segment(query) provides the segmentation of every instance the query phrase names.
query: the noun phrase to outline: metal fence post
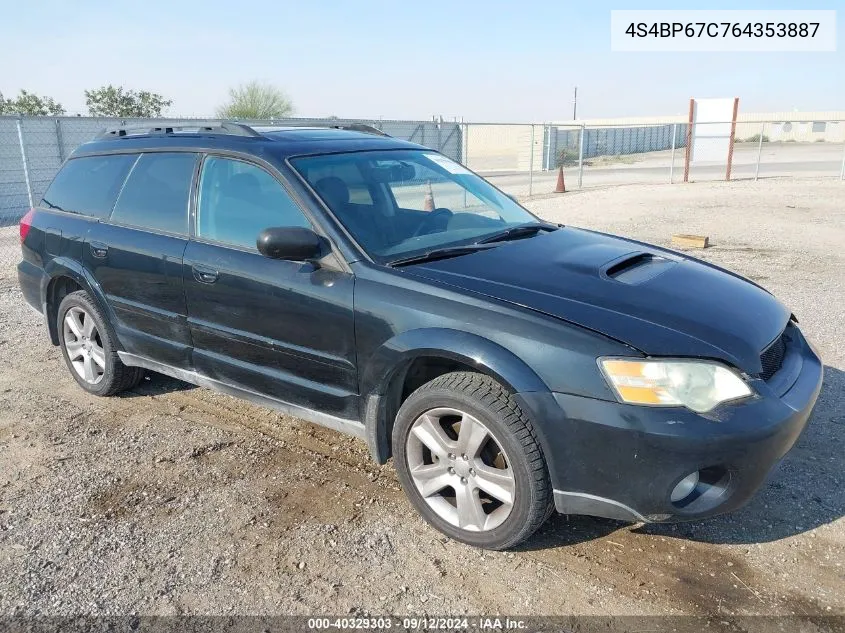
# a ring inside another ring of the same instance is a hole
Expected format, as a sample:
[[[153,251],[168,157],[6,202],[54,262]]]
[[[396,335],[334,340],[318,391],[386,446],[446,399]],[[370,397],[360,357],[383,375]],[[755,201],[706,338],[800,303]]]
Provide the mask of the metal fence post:
[[[468,167],[468,148],[469,124],[462,123],[463,132],[461,142],[462,147],[461,148],[462,158],[461,163]],[[467,209],[468,203],[468,197],[466,188],[464,186],[463,191],[463,207]]]
[[[671,146],[671,158],[669,174],[669,184],[673,184],[673,177],[675,157],[676,142],[677,128],[677,123],[672,125]]]
[[[843,156],[842,163],[840,171],[840,181],[841,181],[845,180],[845,142],[843,145]]]
[[[758,141],[758,148],[754,180],[756,181],[758,180],[761,157],[762,147],[765,129],[765,122],[762,122]]]
[[[529,184],[528,195],[530,198],[533,194],[533,183],[534,161],[534,153],[535,131],[535,127],[532,123],[531,128],[529,153]]]
[[[585,124],[582,124],[580,129],[579,148],[579,157],[578,161],[579,165],[578,188],[582,188],[583,176],[583,160],[584,148],[585,128]]]
[[[62,132],[61,125],[61,121],[58,117],[55,120],[55,126],[57,145],[57,154],[59,159],[60,165],[64,160],[64,153]]]
[[[543,166],[543,170],[551,170],[551,164],[550,156],[551,148],[551,127],[546,123],[544,123],[543,134],[544,142],[543,155],[544,153]]]
[[[33,195],[29,173],[29,168],[26,153],[22,129],[22,120],[19,116],[16,123],[21,157],[29,204],[30,207],[34,207]]]

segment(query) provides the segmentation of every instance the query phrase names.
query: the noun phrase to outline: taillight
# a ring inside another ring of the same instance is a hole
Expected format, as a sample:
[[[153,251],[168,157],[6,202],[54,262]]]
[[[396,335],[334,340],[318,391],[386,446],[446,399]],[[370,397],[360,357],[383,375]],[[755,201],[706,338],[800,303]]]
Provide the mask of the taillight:
[[[35,211],[34,209],[31,209],[21,218],[19,226],[20,237],[21,243],[25,243],[24,242],[30,230]]]

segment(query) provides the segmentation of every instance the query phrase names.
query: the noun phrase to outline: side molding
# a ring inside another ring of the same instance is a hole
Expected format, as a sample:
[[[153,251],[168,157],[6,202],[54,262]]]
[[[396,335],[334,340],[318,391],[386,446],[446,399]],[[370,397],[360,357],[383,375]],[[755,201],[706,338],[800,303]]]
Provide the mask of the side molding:
[[[630,522],[650,522],[649,520],[631,508],[617,501],[581,492],[562,491],[555,489],[554,494],[555,509],[560,514],[573,514],[594,516]]]
[[[251,402],[257,405],[267,407],[349,435],[364,439],[365,435],[365,427],[360,421],[336,417],[317,411],[282,401],[253,391],[230,385],[195,372],[186,370],[168,365],[126,352],[118,352],[119,359],[126,365],[145,368],[199,386],[204,387]]]

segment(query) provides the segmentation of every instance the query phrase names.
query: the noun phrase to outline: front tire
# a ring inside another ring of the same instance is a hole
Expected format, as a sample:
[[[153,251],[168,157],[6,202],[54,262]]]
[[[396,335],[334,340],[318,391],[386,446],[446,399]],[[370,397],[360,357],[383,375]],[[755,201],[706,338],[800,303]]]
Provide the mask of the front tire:
[[[529,420],[508,391],[499,383],[486,375],[470,372],[454,372],[437,378],[419,388],[406,399],[398,412],[392,435],[393,454],[399,480],[410,501],[428,523],[452,538],[477,547],[499,550],[515,546],[533,534],[547,518],[552,504],[552,491],[544,457]]]
[[[67,365],[72,375],[79,385],[88,392],[100,396],[109,396],[136,386],[144,377],[144,369],[124,365],[117,355],[116,340],[111,327],[99,307],[85,291],[80,290],[66,295],[59,306],[57,327],[61,349]]]

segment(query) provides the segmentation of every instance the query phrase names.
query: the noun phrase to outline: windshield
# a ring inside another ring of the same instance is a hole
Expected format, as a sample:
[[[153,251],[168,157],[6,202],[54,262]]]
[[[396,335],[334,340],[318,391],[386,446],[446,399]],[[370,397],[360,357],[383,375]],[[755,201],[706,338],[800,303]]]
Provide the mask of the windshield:
[[[488,183],[459,164],[438,153],[421,150],[385,150],[302,157],[290,161],[295,169],[312,187],[347,230],[375,261],[387,263],[432,250],[477,242],[513,226],[538,221],[535,217]]]

